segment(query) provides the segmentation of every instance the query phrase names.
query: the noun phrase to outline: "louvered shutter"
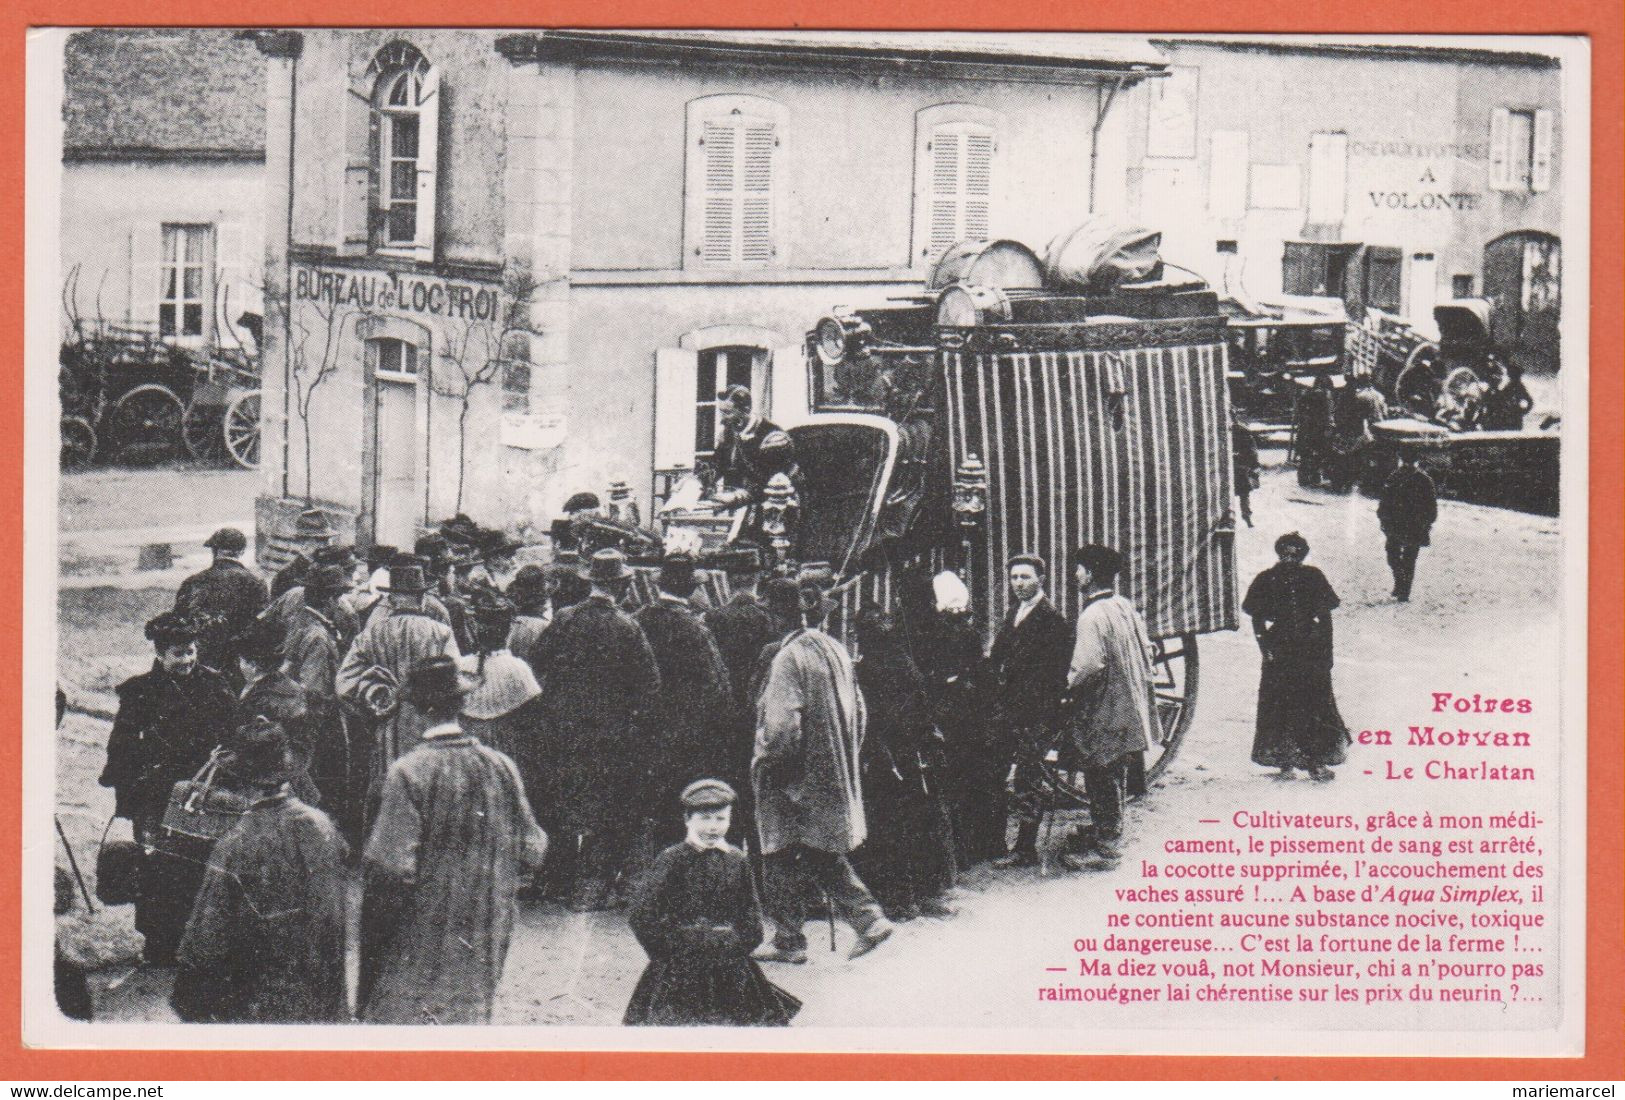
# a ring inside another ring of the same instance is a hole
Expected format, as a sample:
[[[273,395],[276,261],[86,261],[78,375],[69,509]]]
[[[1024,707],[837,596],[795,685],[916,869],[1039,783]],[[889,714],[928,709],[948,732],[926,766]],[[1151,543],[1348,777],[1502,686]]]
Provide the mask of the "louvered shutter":
[[[810,410],[808,368],[805,345],[798,343],[772,350],[771,379],[769,390],[771,400],[770,417],[782,427],[787,427],[807,421]]]
[[[1492,111],[1490,131],[1490,150],[1489,186],[1496,190],[1506,190],[1512,187],[1509,143],[1512,130],[1510,112],[1507,108],[1496,108]]]
[[[661,348],[655,352],[655,381],[654,470],[691,469],[694,463],[696,400],[698,353],[679,348]]]
[[[436,236],[436,210],[441,102],[438,69],[430,68],[422,74],[418,98],[419,115],[418,152],[416,179],[416,225],[413,247],[419,262],[432,262],[435,258]]]
[[[995,135],[990,128],[967,123],[944,123],[933,128],[927,145],[925,163],[929,181],[918,201],[923,202],[925,223],[919,250],[921,258],[932,263],[960,239],[985,239],[990,235],[994,179]]]
[[[1551,190],[1553,171],[1554,117],[1552,110],[1540,109],[1534,112],[1532,157],[1530,187],[1532,192],[1543,192]]]
[[[373,146],[378,130],[377,118],[368,99],[352,90],[344,92],[343,117],[344,164],[340,182],[337,250],[340,255],[363,255],[370,246],[370,218],[374,201]]]
[[[703,198],[701,238],[696,251],[705,264],[767,265],[776,258],[775,209],[780,137],[773,119],[736,113],[705,120],[700,135]]]
[[[130,229],[130,271],[128,320],[133,323],[157,326],[160,289],[163,226],[159,223],[138,223]]]

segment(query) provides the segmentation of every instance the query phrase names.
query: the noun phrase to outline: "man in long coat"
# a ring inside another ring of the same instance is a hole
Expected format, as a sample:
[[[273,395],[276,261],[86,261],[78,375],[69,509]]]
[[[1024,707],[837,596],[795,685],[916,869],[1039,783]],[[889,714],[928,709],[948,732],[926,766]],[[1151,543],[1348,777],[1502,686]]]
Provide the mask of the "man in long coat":
[[[347,848],[329,817],[294,796],[288,782],[303,774],[310,760],[279,724],[263,721],[248,729],[221,765],[258,794],[249,813],[215,846],[178,954],[180,964],[172,1001],[181,1019],[193,1022],[338,1023],[350,1020],[345,979],[346,922],[344,861]]]
[[[660,687],[646,716],[647,737],[652,751],[650,782],[642,805],[647,816],[655,823],[662,847],[679,839],[672,824],[683,819],[679,795],[691,782],[727,774],[729,766],[728,723],[731,703],[730,680],[716,641],[688,600],[696,586],[694,561],[676,554],[665,561],[657,579],[658,599],[633,616],[647,638],[659,671]]]
[[[731,597],[721,606],[704,612],[703,621],[712,633],[727,670],[732,696],[725,735],[728,743],[725,769],[717,773],[743,796],[735,805],[733,824],[740,837],[754,837],[754,797],[749,784],[749,766],[754,749],[755,727],[755,699],[753,694],[757,665],[766,646],[784,636],[758,594],[763,571],[759,556],[743,554],[728,566]],[[753,839],[750,846],[753,859],[758,855]]]
[[[1160,741],[1153,698],[1153,676],[1149,658],[1150,643],[1142,620],[1131,602],[1111,588],[1123,565],[1122,556],[1108,547],[1092,543],[1074,551],[1072,565],[1083,596],[1068,679],[1068,694],[1073,702],[1066,720],[1072,748],[1082,765],[1091,821],[1076,849],[1088,870],[1107,870],[1117,867],[1127,781],[1137,759],[1143,768],[1143,753]],[[1080,865],[1064,853],[1060,862],[1071,869]]]
[[[428,586],[422,565],[411,559],[402,559],[391,567],[389,584],[386,590],[387,609],[375,612],[356,639],[340,668],[335,682],[338,696],[362,708],[369,686],[382,682],[376,670],[382,670],[397,690],[397,707],[376,722],[372,772],[379,778],[391,763],[415,746],[428,722],[407,699],[400,698],[398,692],[412,666],[435,655],[455,658],[461,654],[449,626],[430,617],[424,610],[423,598]]]
[[[1039,557],[1025,554],[1013,557],[1007,565],[1012,605],[998,631],[989,656],[994,716],[1005,750],[994,762],[996,768],[983,777],[983,790],[1002,834],[1008,808],[1013,808],[1018,825],[1017,841],[1008,856],[994,862],[1000,867],[1028,867],[1038,865],[1037,835],[1044,808],[1041,795],[1042,761],[1053,732],[1072,646],[1072,629],[1044,593],[1045,562]],[[1014,807],[1006,807],[1005,780],[1014,765]]]
[[[758,706],[756,747],[751,770],[757,798],[757,821],[764,861],[765,910],[775,929],[772,942],[757,952],[757,959],[798,964],[806,961],[807,879],[819,886],[859,936],[849,956],[856,959],[890,938],[895,929],[846,857],[867,835],[860,775],[860,757],[865,731],[865,706],[853,665],[843,645],[816,627],[833,609],[816,585],[808,582],[798,591],[800,625],[788,634],[773,656]]]
[[[1385,538],[1387,559],[1394,581],[1392,595],[1399,602],[1408,602],[1412,588],[1417,558],[1422,547],[1429,545],[1431,528],[1437,518],[1437,494],[1432,478],[1417,466],[1414,456],[1401,452],[1397,466],[1384,483],[1377,512]]]
[[[152,669],[117,686],[119,708],[108,739],[106,764],[98,782],[115,791],[115,815],[131,820],[135,839],[147,849],[140,869],[140,894],[135,906],[135,925],[144,937],[147,961],[164,965],[172,961],[202,876],[202,869],[154,850],[174,783],[192,778],[207,762],[213,749],[227,737],[233,708],[233,695],[222,675],[199,664],[196,631],[187,618],[167,612],[147,623],[146,635],[158,651]]]
[[[177,591],[175,611],[191,620],[198,631],[198,658],[204,666],[225,673],[230,680],[235,676],[230,642],[266,607],[268,597],[265,583],[239,560],[247,547],[245,534],[234,528],[221,528],[204,543],[214,554],[209,568],[186,578]]]
[[[660,672],[648,640],[639,624],[618,607],[632,576],[620,551],[606,548],[595,553],[586,572],[593,591],[584,601],[559,612],[529,659],[538,680],[555,773],[543,786],[553,804],[562,855],[576,860],[571,907],[583,912],[604,908],[642,819],[632,803],[651,758],[642,723],[661,687]]]
[[[548,839],[535,821],[514,761],[463,732],[457,720],[463,693],[455,660],[439,656],[420,663],[408,675],[406,695],[431,722],[417,746],[391,765],[365,852],[367,872],[362,917],[362,957],[357,1009],[364,1022],[394,1024],[488,1024],[516,917],[516,896],[524,870],[541,866]]]
[[[311,577],[320,571],[331,581],[335,574],[342,578],[342,584],[329,615],[338,633],[340,652],[346,651],[359,632],[361,623],[343,598],[349,595],[355,584],[354,576],[358,563],[352,548],[347,546],[328,546],[317,550],[314,563],[300,583],[273,599],[260,614],[260,618],[273,622],[290,641],[296,624],[306,604],[305,592]]]

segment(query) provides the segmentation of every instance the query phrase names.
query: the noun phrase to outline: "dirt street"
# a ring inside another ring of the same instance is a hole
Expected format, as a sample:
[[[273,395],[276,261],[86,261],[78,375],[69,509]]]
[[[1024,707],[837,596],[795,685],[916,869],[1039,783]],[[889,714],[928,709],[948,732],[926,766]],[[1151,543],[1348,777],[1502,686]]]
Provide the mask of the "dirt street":
[[[1112,888],[1137,884],[1139,860],[1157,856],[1168,836],[1200,835],[1200,820],[1227,820],[1236,809],[1367,812],[1436,795],[1411,788],[1397,795],[1381,773],[1382,750],[1355,746],[1334,784],[1280,783],[1248,761],[1259,660],[1248,628],[1201,639],[1201,703],[1182,752],[1163,780],[1129,812],[1124,867],[1106,875],[976,871],[962,887],[957,918],[911,922],[884,948],[859,962],[845,962],[846,931],[833,955],[823,928],[810,928],[813,960],[806,966],[773,968],[770,975],[806,1003],[797,1026],[905,1026],[1118,1027],[1160,1019],[1112,1005],[1043,1005],[1032,993],[1053,967],[1074,964],[1073,937],[1100,931]],[[1432,546],[1422,552],[1412,603],[1393,603],[1372,500],[1298,488],[1289,469],[1270,468],[1254,501],[1256,528],[1237,534],[1241,585],[1274,560],[1271,542],[1285,530],[1300,530],[1313,545],[1309,561],[1323,569],[1343,599],[1337,618],[1336,686],[1342,712],[1351,729],[1400,725],[1424,717],[1429,691],[1486,688],[1512,695],[1530,695],[1554,708],[1559,652],[1560,539],[1556,520],[1442,501]],[[495,1013],[502,1024],[608,1024],[618,1022],[644,959],[620,914],[574,915],[549,905],[524,907]],[[99,652],[100,689],[148,664],[137,621],[163,600],[156,591],[122,594],[118,600],[64,591],[63,657]],[[133,945],[126,908],[85,924],[84,949],[111,964],[97,979],[99,1016],[125,1019],[169,1019],[166,975],[115,961]],[[74,714],[59,733],[58,797],[85,863],[93,863],[94,843],[111,805],[108,793],[95,785],[107,723]],[[117,643],[91,642],[103,626],[116,629]]]

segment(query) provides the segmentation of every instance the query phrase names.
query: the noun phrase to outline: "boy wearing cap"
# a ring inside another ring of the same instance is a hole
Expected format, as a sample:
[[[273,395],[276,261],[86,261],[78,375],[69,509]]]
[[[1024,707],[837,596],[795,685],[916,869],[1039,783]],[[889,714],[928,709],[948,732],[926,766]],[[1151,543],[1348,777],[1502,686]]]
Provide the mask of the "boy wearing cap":
[[[328,816],[297,798],[289,785],[309,769],[310,754],[278,723],[261,718],[240,730],[220,766],[257,795],[249,812],[216,845],[178,952],[180,965],[171,1002],[182,1019],[190,1022],[337,1023],[350,1021],[345,978],[346,931],[344,842]]]
[[[694,1025],[785,1026],[800,1009],[800,1001],[768,981],[750,955],[762,931],[761,914],[745,854],[726,842],[736,792],[723,780],[706,778],[690,783],[679,796],[687,832],[686,839],[665,849],[642,880],[628,915],[631,928],[651,960],[629,1001],[624,1020],[627,1025]]]
[[[1068,674],[1068,696],[1072,702],[1064,722],[1073,748],[1082,764],[1092,823],[1077,837],[1076,859],[1064,853],[1059,860],[1068,869],[1110,870],[1118,866],[1125,790],[1137,757],[1143,768],[1143,753],[1161,740],[1153,697],[1153,675],[1149,661],[1150,643],[1142,620],[1130,600],[1114,592],[1113,583],[1123,567],[1122,556],[1109,547],[1091,543],[1072,552],[1072,566],[1082,595],[1075,642]]]
[[[118,686],[119,708],[107,743],[106,764],[98,782],[115,791],[115,815],[132,821],[134,838],[148,850],[140,870],[140,898],[135,905],[135,925],[146,939],[145,956],[150,963],[171,964],[202,872],[154,850],[174,783],[194,777],[229,726],[234,698],[222,675],[199,664],[196,630],[189,619],[169,611],[148,622],[145,633],[158,652],[152,669]]]
[[[234,528],[221,528],[204,543],[214,556],[210,567],[185,579],[177,591],[174,611],[190,618],[199,631],[199,658],[204,665],[233,676],[230,640],[267,606],[268,595],[265,583],[240,561],[248,542],[243,532]]]

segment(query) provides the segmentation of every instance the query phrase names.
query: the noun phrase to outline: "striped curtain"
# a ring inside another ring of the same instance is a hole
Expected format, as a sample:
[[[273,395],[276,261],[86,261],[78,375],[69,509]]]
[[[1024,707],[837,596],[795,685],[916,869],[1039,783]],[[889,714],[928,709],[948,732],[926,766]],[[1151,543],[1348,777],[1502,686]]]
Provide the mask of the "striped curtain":
[[[1100,542],[1121,551],[1127,563],[1117,589],[1138,607],[1153,639],[1236,628],[1238,620],[1231,506],[1232,470],[1223,345],[1207,344],[1150,349],[989,354],[944,353],[949,445],[955,466],[971,453],[988,465],[989,489],[983,539],[973,564],[976,606],[988,609],[996,626],[1009,603],[1004,564],[1015,553],[1037,553],[1048,563],[1047,592],[1068,618],[1074,618],[1079,598],[1067,564],[1070,549],[1087,542]]]

